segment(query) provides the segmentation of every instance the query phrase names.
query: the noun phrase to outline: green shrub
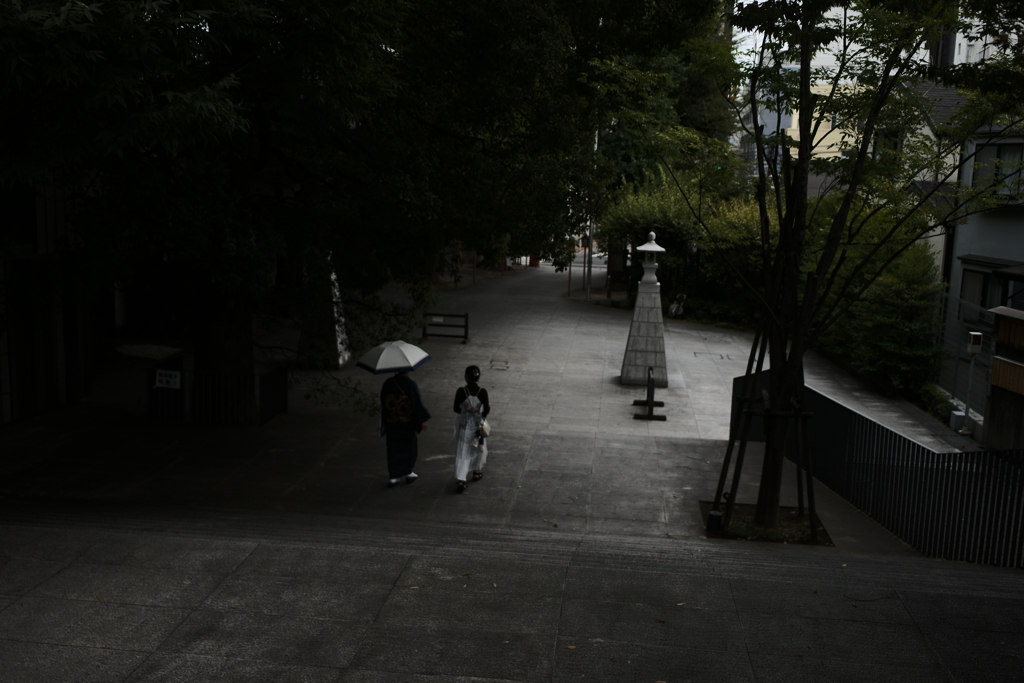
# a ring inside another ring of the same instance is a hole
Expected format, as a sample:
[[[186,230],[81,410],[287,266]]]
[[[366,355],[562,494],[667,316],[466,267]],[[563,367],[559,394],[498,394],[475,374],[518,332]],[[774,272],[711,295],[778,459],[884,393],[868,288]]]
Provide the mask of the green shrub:
[[[939,321],[935,296],[942,288],[931,253],[925,245],[915,245],[902,254],[867,290],[842,319],[832,326],[822,338],[819,347],[822,352],[848,367],[879,392],[917,400],[922,386],[932,379],[942,353],[937,334]]]
[[[664,175],[654,175],[643,184],[632,185],[623,189],[601,218],[599,240],[611,251],[624,251],[626,244],[638,246],[646,242],[648,233],[655,232],[657,243],[667,251],[658,255],[657,277],[660,283],[665,313],[678,294],[686,294],[686,319],[749,326],[759,313],[759,302],[745,282],[757,284],[761,281],[760,231],[756,204],[741,197],[724,197],[693,187],[697,183],[692,174],[679,173],[682,191]],[[685,201],[684,192],[693,199],[702,196],[707,230],[694,217],[694,205]],[[639,258],[635,258],[628,276],[633,287],[643,274]]]
[[[927,383],[921,387],[918,398],[920,403],[924,408],[928,412],[945,424],[949,424],[950,419],[950,415],[955,406],[946,393],[940,390],[933,383]]]

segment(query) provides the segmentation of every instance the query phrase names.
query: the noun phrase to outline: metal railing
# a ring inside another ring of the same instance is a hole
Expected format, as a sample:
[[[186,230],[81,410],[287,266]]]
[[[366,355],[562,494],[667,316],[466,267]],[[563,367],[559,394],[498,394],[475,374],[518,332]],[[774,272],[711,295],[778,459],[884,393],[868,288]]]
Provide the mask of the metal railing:
[[[931,557],[1024,568],[1024,450],[938,453],[809,388],[805,388],[805,408],[814,415],[808,422],[809,449],[814,462],[814,477],[922,553]],[[795,442],[791,439],[787,450],[795,455]],[[734,380],[734,399],[742,377]]]
[[[155,371],[149,371],[148,413],[154,418],[167,422],[189,422],[209,426],[240,426],[266,423],[275,416],[288,412],[288,367],[281,366],[255,373],[201,372],[186,370],[174,370],[178,375],[178,386],[174,388],[154,386]]]

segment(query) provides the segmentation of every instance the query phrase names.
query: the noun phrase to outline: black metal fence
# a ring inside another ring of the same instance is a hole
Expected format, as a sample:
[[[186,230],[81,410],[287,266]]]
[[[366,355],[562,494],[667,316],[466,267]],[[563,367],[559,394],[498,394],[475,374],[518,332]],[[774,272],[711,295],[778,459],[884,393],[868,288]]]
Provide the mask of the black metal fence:
[[[257,376],[259,380],[257,387],[258,424],[264,424],[277,415],[288,413],[288,368],[281,366],[263,372]]]
[[[983,451],[959,453],[937,453],[809,388],[805,395],[806,409],[814,415],[808,422],[808,439],[816,478],[922,553],[931,557],[1024,568],[1024,451]],[[734,380],[734,403],[738,394],[742,377]]]
[[[210,426],[239,426],[265,423],[277,415],[288,411],[288,367],[281,366],[254,373],[199,372],[175,369],[172,386],[161,386],[156,380],[156,369],[149,372],[148,412],[151,416],[165,422],[190,422]]]

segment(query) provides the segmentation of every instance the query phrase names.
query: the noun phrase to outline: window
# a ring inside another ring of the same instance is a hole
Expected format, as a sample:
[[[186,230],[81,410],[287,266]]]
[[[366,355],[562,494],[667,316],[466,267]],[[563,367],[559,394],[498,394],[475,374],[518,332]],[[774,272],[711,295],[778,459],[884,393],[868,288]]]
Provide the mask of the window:
[[[882,129],[876,134],[874,152],[875,159],[881,159],[889,153],[901,152],[903,137],[899,131],[891,129]]]
[[[960,297],[961,301],[969,306],[965,307],[963,315],[967,318],[974,319],[983,310],[988,310],[1000,306],[1005,306],[1024,311],[1024,283],[1002,275],[998,270],[994,273],[988,273],[967,269],[963,269],[962,274]]]
[[[1001,287],[990,274],[965,269],[962,274],[960,297],[960,315],[963,320],[974,321],[980,320],[984,312],[1001,304]]]
[[[955,54],[957,39],[957,33],[945,34],[939,41],[929,41],[927,45],[931,65],[942,68],[950,66],[955,63]]]
[[[973,187],[995,186],[995,191],[1000,194],[1013,195],[1021,193],[1022,189],[1021,176],[1021,162],[1024,155],[1024,144],[1020,143],[987,144],[978,150],[975,156]]]
[[[1024,283],[1018,282],[1008,282],[1009,293],[1007,297],[1001,304],[1017,310],[1024,310]]]
[[[998,302],[998,293],[993,296],[991,291],[989,275],[978,271],[964,270],[962,276],[960,299],[968,303],[986,309],[993,305],[993,299]]]

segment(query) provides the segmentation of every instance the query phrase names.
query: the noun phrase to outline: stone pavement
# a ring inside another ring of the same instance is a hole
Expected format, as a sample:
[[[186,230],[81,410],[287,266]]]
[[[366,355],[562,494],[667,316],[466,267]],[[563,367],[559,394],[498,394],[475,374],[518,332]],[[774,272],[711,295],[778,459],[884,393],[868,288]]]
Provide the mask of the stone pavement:
[[[727,436],[731,378],[742,372],[750,339],[741,333],[666,320],[669,388],[658,392],[667,422],[633,421],[633,402],[643,391],[616,383],[630,320],[629,312],[565,297],[566,276],[540,267],[446,290],[438,310],[470,313],[470,343],[430,338],[423,343],[434,359],[414,374],[434,417],[420,444],[419,482],[388,490],[376,419],[305,400],[301,381],[294,389],[290,414],[249,430],[176,429],[140,424],[96,403],[0,430],[0,681],[730,681],[1021,680],[1024,676],[1024,579],[1019,571],[928,560],[819,485],[819,513],[837,547],[813,548],[704,539],[697,501],[712,497]],[[450,401],[469,363],[479,364],[493,401],[491,451],[485,477],[462,496],[453,495]],[[915,416],[862,393],[898,422]],[[739,498],[756,497],[756,457]],[[383,380],[347,368],[376,389]],[[833,382],[857,401],[856,384]]]
[[[1024,648],[1024,592],[1019,571],[789,546],[507,530],[412,521],[363,523],[323,516],[150,508],[77,508],[4,510],[0,611],[0,680],[10,683],[85,681],[325,681],[337,682],[674,681],[1020,681]]]

